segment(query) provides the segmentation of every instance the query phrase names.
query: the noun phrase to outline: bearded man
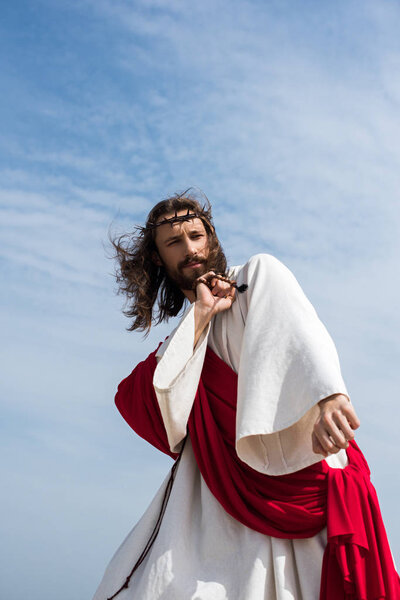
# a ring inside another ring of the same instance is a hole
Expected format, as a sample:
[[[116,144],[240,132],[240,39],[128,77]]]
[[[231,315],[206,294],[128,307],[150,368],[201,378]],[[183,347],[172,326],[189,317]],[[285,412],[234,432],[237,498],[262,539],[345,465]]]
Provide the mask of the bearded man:
[[[114,244],[119,262],[118,283],[131,302],[126,314],[134,319],[131,330],[149,330],[151,326],[179,313],[187,300],[188,306],[173,333],[119,384],[115,402],[123,417],[138,434],[175,459],[174,466],[142,518],[120,546],[108,567],[93,600],[267,600],[370,600],[399,598],[399,583],[366,462],[353,437],[360,424],[342,377],[335,345],[292,273],[279,260],[268,254],[255,254],[242,266],[229,268],[213,225],[210,207],[186,192],[158,203],[150,213],[145,226],[124,245],[121,238]]]

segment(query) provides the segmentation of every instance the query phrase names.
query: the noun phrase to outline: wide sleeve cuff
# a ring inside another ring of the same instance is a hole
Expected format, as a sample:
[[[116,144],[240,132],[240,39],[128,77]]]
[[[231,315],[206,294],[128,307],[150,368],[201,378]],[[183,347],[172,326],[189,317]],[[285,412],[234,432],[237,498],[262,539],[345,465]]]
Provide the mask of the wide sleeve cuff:
[[[320,412],[318,404],[315,404],[300,418],[292,425],[282,430],[272,433],[243,435],[236,443],[237,453],[242,460],[256,470],[265,474],[277,476],[291,473],[312,465],[326,458],[314,452],[312,446],[312,432]],[[345,449],[335,454],[329,454],[326,460],[331,467],[338,468],[344,468],[348,463]],[[343,393],[347,395],[344,391],[334,393]]]
[[[182,441],[186,435],[188,418],[190,414],[197,390],[203,366],[207,345],[207,341],[210,329],[209,323],[203,332],[194,348],[195,329],[194,302],[185,313],[178,327],[163,345],[158,349],[157,356],[159,361],[154,374],[153,383],[170,446],[171,452],[179,452]]]

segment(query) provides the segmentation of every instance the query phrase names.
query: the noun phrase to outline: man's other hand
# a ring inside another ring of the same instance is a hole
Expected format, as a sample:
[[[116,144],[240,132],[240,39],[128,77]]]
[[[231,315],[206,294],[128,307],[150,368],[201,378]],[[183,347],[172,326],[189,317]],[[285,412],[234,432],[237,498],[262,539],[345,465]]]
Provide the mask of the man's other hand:
[[[350,440],[354,439],[354,430],[361,426],[354,409],[347,396],[343,394],[335,394],[322,400],[318,403],[320,408],[320,414],[314,426],[312,437],[313,452],[327,456],[329,454],[336,453],[343,449],[347,448]]]

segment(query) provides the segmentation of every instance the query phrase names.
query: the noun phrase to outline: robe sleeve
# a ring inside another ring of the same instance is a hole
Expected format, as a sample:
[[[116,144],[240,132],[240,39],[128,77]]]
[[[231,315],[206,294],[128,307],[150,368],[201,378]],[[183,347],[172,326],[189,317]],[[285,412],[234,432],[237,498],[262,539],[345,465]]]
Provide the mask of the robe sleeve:
[[[170,451],[167,436],[153,386],[153,376],[157,363],[154,350],[144,361],[140,362],[130,374],[119,383],[115,397],[115,403],[119,411],[124,419],[137,434],[158,449],[176,459],[176,454]]]
[[[252,257],[242,269],[239,279],[248,283],[249,288],[240,300],[245,321],[238,374],[238,393],[236,435],[236,448],[238,456],[253,468],[269,475],[278,475],[293,472],[322,460],[323,456],[312,452],[312,431],[319,414],[319,401],[333,394],[340,393],[349,397],[341,372],[337,352],[332,339],[294,276],[286,266],[270,254],[260,254]]]
[[[210,329],[210,323],[203,332],[194,348],[195,327],[194,312],[194,304],[192,304],[184,314],[179,325],[159,349],[157,354],[158,362],[154,375],[153,383],[168,440],[170,451],[179,452],[183,440],[187,432],[187,423],[196,394],[203,366],[207,345],[207,341]]]

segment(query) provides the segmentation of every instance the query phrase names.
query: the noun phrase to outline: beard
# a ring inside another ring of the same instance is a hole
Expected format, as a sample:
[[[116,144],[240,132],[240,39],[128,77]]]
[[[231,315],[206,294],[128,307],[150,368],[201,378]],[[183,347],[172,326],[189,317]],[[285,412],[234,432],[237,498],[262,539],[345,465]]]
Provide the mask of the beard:
[[[195,255],[181,262],[176,269],[173,270],[168,268],[164,263],[165,270],[167,275],[170,280],[182,290],[192,290],[195,280],[209,271],[213,270],[207,259]],[[200,263],[198,267],[192,268],[189,273],[185,274],[184,267],[193,262]]]

